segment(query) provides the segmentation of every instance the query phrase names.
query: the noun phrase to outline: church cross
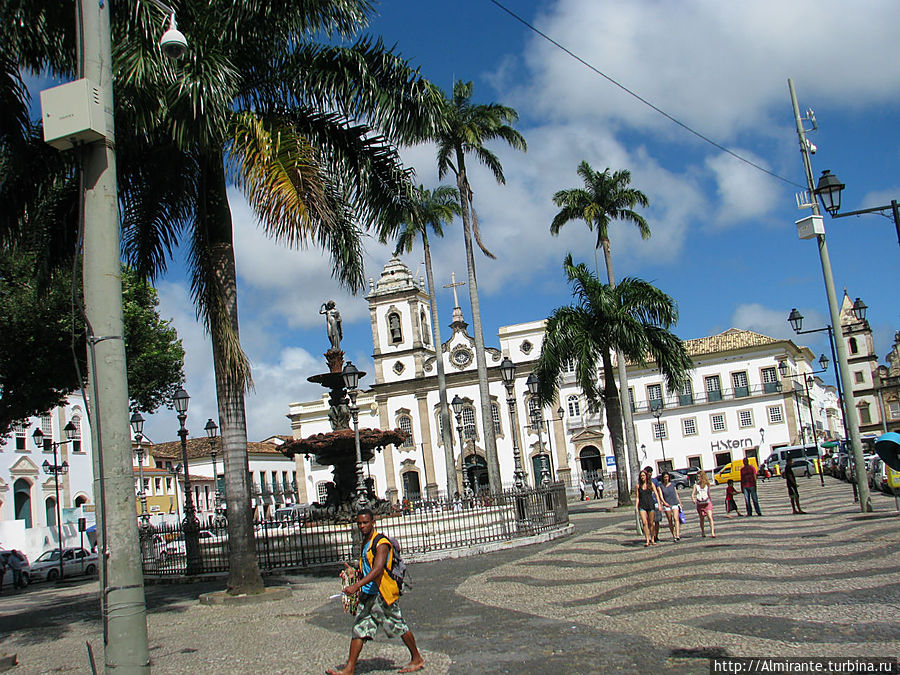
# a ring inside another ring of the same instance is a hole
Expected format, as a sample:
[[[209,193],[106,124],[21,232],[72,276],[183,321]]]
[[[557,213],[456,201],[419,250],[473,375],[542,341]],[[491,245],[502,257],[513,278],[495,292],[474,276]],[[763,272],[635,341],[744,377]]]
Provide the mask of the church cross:
[[[455,273],[451,271],[451,283],[443,286],[445,288],[452,288],[454,297],[454,301],[455,307],[460,307],[457,292],[457,287],[465,285],[465,282],[457,282],[455,278]]]

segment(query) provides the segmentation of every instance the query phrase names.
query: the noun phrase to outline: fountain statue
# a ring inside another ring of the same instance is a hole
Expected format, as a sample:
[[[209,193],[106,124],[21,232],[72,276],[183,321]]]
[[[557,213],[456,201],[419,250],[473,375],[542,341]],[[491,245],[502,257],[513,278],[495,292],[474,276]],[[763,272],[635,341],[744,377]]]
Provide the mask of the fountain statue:
[[[333,480],[325,505],[321,505],[329,514],[341,519],[353,519],[363,493],[366,506],[376,512],[389,513],[391,504],[374,496],[370,482],[360,490],[354,429],[351,428],[351,406],[343,376],[344,353],[340,348],[342,333],[340,314],[333,299],[321,305],[319,313],[326,315],[326,329],[331,346],[324,354],[329,372],[312,375],[306,379],[329,390],[329,421],[332,431],[286,442],[278,448],[286,456],[292,458],[296,455],[313,456],[318,464],[332,466]],[[376,450],[381,450],[388,445],[400,445],[408,436],[401,429],[387,430],[359,428],[360,458],[362,462],[371,461]],[[366,374],[359,372],[360,378]]]

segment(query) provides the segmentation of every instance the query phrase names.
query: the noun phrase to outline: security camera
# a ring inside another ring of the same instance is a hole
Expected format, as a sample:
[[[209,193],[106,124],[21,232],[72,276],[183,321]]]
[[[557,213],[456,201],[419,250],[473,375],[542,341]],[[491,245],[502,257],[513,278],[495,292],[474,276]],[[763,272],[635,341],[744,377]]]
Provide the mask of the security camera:
[[[174,11],[171,15],[168,29],[163,35],[159,43],[163,52],[169,59],[176,60],[181,59],[187,48],[187,41],[185,37],[177,28]]]
[[[810,141],[809,139],[805,139],[807,148],[810,154],[816,154],[817,150],[817,146]]]

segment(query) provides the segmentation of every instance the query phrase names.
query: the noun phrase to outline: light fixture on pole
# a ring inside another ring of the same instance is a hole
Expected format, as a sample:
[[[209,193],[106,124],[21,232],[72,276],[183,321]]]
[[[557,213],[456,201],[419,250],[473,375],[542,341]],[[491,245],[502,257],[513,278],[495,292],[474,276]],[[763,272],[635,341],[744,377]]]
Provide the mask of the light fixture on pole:
[[[532,416],[537,427],[540,453],[542,462],[541,479],[541,485],[545,487],[550,485],[551,480],[547,454],[544,450],[542,436],[543,418],[540,404],[533,409]],[[539,389],[539,380],[533,371],[526,380],[526,385],[532,397],[536,397]]]
[[[130,419],[130,424],[137,446],[135,450],[138,463],[140,489],[139,496],[141,506],[140,523],[142,530],[146,530],[149,526],[149,520],[150,516],[147,507],[146,491],[143,470],[143,462],[144,452],[142,444],[143,438],[142,434],[144,423],[144,419],[139,412],[134,412]]]
[[[521,455],[517,438],[517,433],[518,417],[516,407],[516,400],[513,389],[515,378],[515,365],[507,355],[502,361],[500,365],[501,377],[506,389],[512,435],[514,462],[514,482],[516,489],[521,490],[525,487],[524,473],[522,469],[521,459]]]
[[[840,310],[835,292],[834,281],[826,240],[823,219],[819,213],[818,202],[813,198],[808,206],[812,211],[812,215],[797,222],[798,234],[801,238],[816,238],[831,322],[835,332],[835,355],[843,382],[848,382],[851,376],[841,323]],[[870,513],[873,509],[867,479],[863,470],[864,461],[858,421],[855,415],[855,398],[851,386],[842,393],[846,410],[845,421],[856,468],[857,489],[861,511]],[[807,139],[793,83],[789,78],[788,83],[808,189],[811,195],[815,193],[810,157],[810,144]]]
[[[654,431],[660,442],[661,446],[663,464],[667,462],[665,454],[663,429],[659,420],[662,414],[663,407],[660,405],[654,407],[651,411],[652,416],[656,419]]]
[[[801,374],[789,374],[787,365],[785,361],[780,362],[778,368],[783,379],[788,378],[802,377],[810,419],[811,430],[816,451],[816,456],[819,463],[819,472],[821,485],[824,487],[824,473],[822,469],[822,464],[813,410],[809,384],[814,382],[812,375],[819,373],[827,372],[829,363],[828,359],[823,353],[818,360],[820,366],[820,370],[812,370],[804,376]]]
[[[210,445],[210,451],[213,467],[214,495],[214,505],[217,512],[220,502],[220,496],[218,488],[218,481],[216,459],[218,453],[216,445],[216,440],[218,427],[211,417],[209,419],[204,428],[208,437]]]
[[[64,427],[65,440],[51,444],[54,461],[52,465],[46,459],[42,465],[43,472],[54,477],[56,515],[56,525],[58,541],[58,558],[59,568],[58,577],[61,581],[64,575],[63,568],[63,545],[61,529],[61,512],[59,488],[59,476],[68,473],[69,465],[65,460],[61,465],[58,461],[57,448],[75,439],[78,430],[74,423],[70,420]],[[36,447],[43,449],[44,445],[44,435],[40,428],[36,426],[33,436]]]
[[[200,555],[199,536],[200,524],[196,514],[193,498],[187,449],[187,441],[188,431],[185,427],[186,414],[190,397],[183,388],[179,388],[173,396],[175,406],[180,427],[178,433],[181,441],[182,461],[184,473],[184,518],[182,523],[185,540],[186,566],[186,575],[190,576],[198,574],[202,571],[202,561]]]
[[[365,489],[362,458],[358,422],[359,408],[356,403],[358,394],[358,382],[365,373],[358,370],[349,360],[342,370],[343,382],[349,398],[349,408],[353,421],[356,458],[356,495],[359,508],[364,508],[368,501]]]
[[[468,467],[465,460],[465,449],[463,433],[462,414],[464,407],[464,401],[457,393],[451,401],[451,406],[455,415],[460,446],[460,460],[462,469],[463,483],[463,492],[466,497],[472,497],[472,492],[471,486],[468,476]]]
[[[895,227],[899,245],[900,243],[900,207],[897,200],[891,200],[890,204],[842,213],[839,212],[841,207],[841,194],[845,186],[837,177],[828,170],[824,170],[821,175],[814,191],[821,201],[823,208],[834,218],[840,218],[875,213],[888,217],[884,212],[890,210]]]

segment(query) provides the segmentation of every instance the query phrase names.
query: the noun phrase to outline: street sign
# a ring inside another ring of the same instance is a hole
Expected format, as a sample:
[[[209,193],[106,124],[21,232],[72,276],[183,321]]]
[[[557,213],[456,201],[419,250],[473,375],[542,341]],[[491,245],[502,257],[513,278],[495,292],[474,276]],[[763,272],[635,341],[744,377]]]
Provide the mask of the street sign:
[[[616,461],[614,455],[609,455],[611,456],[606,456],[606,464],[608,468],[612,468],[616,467]]]

